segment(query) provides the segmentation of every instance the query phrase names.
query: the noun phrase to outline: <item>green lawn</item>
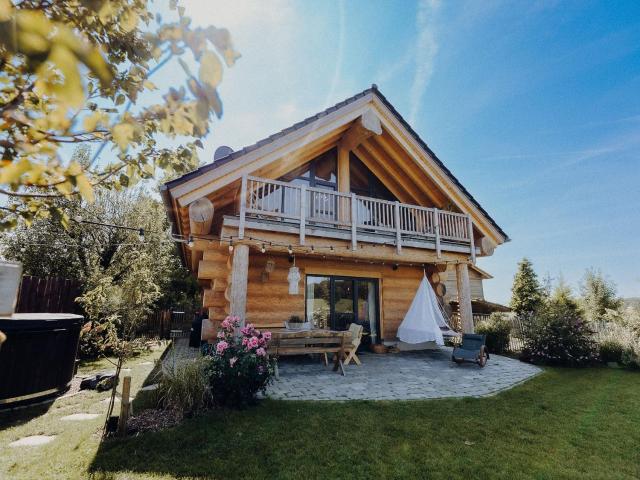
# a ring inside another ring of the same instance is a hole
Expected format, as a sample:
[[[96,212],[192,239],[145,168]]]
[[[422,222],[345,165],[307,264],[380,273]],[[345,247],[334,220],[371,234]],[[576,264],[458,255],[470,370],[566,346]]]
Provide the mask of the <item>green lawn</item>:
[[[492,398],[433,401],[325,403],[268,401],[255,408],[240,412],[214,412],[187,421],[179,427],[167,431],[99,444],[98,438],[91,435],[73,438],[63,449],[50,445],[34,448],[28,456],[17,458],[12,450],[3,447],[4,431],[0,436],[0,475],[9,473],[8,478],[86,478],[89,470],[95,478],[116,479],[181,478],[284,478],[288,479],[343,478],[436,478],[633,479],[640,478],[640,373],[601,368],[578,370],[550,369],[529,382]]]

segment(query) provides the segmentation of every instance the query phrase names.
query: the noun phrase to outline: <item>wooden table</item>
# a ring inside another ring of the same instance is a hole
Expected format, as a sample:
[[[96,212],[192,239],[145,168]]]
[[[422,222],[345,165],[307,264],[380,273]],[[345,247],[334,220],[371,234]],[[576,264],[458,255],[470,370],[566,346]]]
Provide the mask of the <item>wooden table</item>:
[[[343,362],[345,355],[345,351],[352,334],[348,331],[338,331],[317,329],[302,331],[284,330],[272,330],[272,338],[268,346],[268,350],[269,354],[278,357],[282,355],[297,355],[317,353],[325,354],[325,363],[327,353],[335,353],[334,366],[333,371],[340,369],[343,376],[345,375]],[[276,362],[276,378],[279,378],[279,374]]]

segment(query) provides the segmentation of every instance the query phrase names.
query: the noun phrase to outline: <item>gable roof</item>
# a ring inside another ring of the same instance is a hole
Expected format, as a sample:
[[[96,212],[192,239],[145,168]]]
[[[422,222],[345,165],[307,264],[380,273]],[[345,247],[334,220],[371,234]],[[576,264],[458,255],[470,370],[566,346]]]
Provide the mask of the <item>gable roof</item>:
[[[211,163],[205,165],[180,177],[165,183],[161,188],[161,194],[169,210],[171,203],[170,197],[165,197],[169,190],[185,183],[206,173],[213,171],[242,157],[249,153],[273,142],[317,121],[330,114],[345,107],[370,94],[378,98],[382,103],[400,123],[414,141],[422,147],[448,178],[481,213],[489,222],[504,238],[505,242],[510,241],[509,237],[497,223],[452,173],[429,147],[426,143],[379,90],[374,83],[371,87],[293,125],[241,149],[233,152]],[[174,219],[169,219],[174,223]]]

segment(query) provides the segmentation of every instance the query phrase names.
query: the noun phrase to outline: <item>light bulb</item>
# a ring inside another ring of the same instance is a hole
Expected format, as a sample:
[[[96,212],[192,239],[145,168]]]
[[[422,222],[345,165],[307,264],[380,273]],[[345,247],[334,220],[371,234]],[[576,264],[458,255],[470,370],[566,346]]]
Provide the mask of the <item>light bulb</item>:
[[[230,240],[229,247],[229,253],[232,253],[234,248],[232,240]]]
[[[266,252],[266,248],[264,244],[262,244],[261,247],[261,253],[265,253]]]
[[[193,236],[189,235],[187,245],[189,248],[193,248],[194,244]]]
[[[293,250],[291,246],[289,246],[288,249],[288,253],[290,256],[293,252]]]
[[[140,228],[138,232],[138,236],[139,240],[141,243],[145,241],[145,236],[144,229]]]

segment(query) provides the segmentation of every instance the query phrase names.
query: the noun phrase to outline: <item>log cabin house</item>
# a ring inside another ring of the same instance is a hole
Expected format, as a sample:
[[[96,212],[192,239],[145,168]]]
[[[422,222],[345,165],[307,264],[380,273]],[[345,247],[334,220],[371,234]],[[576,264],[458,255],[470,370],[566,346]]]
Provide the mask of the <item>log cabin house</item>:
[[[353,321],[364,326],[367,342],[393,341],[425,271],[445,307],[453,306],[463,332],[473,332],[473,304],[485,303],[481,280],[492,277],[475,265],[477,257],[491,255],[496,247],[509,240],[505,233],[460,183],[374,85],[367,90],[237,152],[222,146],[213,162],[164,185],[160,190],[175,234],[179,236],[182,258],[203,285],[203,303],[215,323],[231,313],[262,328],[280,326],[294,314],[321,328],[346,329]]]

